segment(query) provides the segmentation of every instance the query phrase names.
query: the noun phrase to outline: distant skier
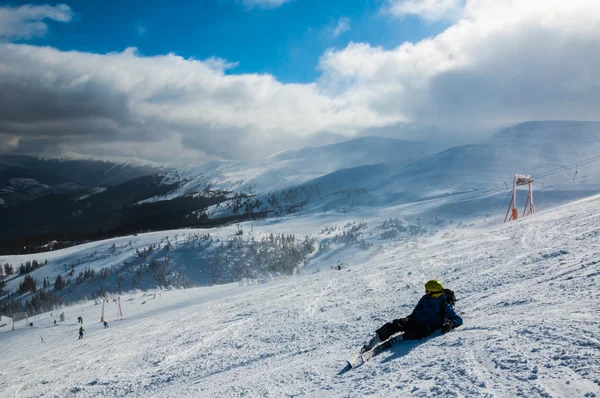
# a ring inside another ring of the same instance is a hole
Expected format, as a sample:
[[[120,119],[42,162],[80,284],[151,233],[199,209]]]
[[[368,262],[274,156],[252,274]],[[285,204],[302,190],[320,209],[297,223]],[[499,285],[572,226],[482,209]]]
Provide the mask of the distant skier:
[[[82,325],[79,330],[79,339],[82,339],[84,335],[85,330]]]
[[[105,322],[104,320],[103,324],[105,329],[108,328],[109,328],[109,326],[106,320]]]
[[[44,340],[43,336],[40,336],[42,344],[43,342],[44,344]]]
[[[396,319],[391,322],[385,324],[375,332],[375,336],[367,343],[362,347],[361,352],[365,352],[370,350],[380,343],[386,340],[396,333],[403,332],[402,340],[413,340],[425,338],[435,331],[441,329],[443,334],[463,324],[463,320],[453,309],[448,300],[454,301],[454,295],[448,289],[444,289],[441,283],[436,280],[430,280],[425,284],[426,294],[422,297],[413,311],[410,315],[404,318]]]
[[[57,326],[57,322],[58,321],[54,320],[54,326]]]
[[[83,320],[81,316],[78,316],[78,323],[79,323],[83,324]]]

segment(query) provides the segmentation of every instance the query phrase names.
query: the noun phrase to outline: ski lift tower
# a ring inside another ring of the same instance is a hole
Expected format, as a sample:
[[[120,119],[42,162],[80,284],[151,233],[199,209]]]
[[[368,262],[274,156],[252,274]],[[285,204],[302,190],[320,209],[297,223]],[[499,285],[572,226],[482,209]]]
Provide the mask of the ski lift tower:
[[[513,178],[513,191],[511,199],[507,212],[505,216],[504,222],[510,221],[518,219],[518,210],[516,204],[516,194],[518,186],[528,186],[528,195],[523,213],[523,217],[527,215],[535,214],[535,209],[533,201],[533,195],[532,184],[534,180],[532,179],[531,175],[515,174]],[[510,212],[511,214],[510,218],[508,217]]]

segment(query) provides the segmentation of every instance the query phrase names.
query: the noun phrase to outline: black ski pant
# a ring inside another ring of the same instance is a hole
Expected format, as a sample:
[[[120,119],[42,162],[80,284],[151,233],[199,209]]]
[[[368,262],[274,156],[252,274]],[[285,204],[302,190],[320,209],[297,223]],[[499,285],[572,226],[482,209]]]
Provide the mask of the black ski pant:
[[[383,325],[383,326],[375,332],[381,341],[385,341],[393,335],[400,332],[403,332],[403,340],[412,340],[421,339],[429,336],[432,332],[429,327],[418,322],[413,317],[409,316],[404,318],[396,319]]]

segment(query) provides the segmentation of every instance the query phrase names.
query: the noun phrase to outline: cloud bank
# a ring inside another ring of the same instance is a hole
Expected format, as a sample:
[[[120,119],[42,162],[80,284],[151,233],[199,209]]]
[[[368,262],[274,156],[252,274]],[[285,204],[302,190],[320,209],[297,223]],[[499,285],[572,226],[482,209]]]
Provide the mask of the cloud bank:
[[[312,84],[285,84],[268,74],[235,74],[234,63],[218,59],[201,60],[187,59],[171,54],[146,58],[133,49],[107,54],[94,54],[18,44],[0,43],[0,151],[62,156],[149,160],[164,163],[203,161],[215,158],[242,159],[263,156],[327,136],[353,136],[404,125],[430,125],[442,138],[486,132],[520,121],[557,119],[600,120],[600,2],[593,0],[527,0],[467,0],[453,25],[435,37],[390,49],[352,42],[346,48],[328,50],[320,59],[321,78]]]
[[[47,30],[47,24],[43,21],[48,19],[60,22],[69,22],[73,16],[70,7],[64,4],[60,4],[56,6],[43,5],[41,6],[35,6],[27,5],[19,7],[0,7],[0,41],[12,40],[29,39],[46,35]]]

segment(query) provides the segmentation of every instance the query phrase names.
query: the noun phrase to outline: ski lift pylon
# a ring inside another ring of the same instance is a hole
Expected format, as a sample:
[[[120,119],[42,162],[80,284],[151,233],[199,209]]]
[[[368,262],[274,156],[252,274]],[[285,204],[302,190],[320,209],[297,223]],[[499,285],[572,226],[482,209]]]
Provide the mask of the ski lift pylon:
[[[514,174],[513,179],[513,190],[511,200],[505,217],[504,222],[510,221],[517,220],[518,216],[518,211],[516,205],[516,194],[518,186],[528,186],[528,195],[523,213],[523,216],[528,215],[534,214],[535,210],[533,202],[533,192],[532,187],[533,179],[531,175],[523,174]],[[511,215],[509,219],[509,214]],[[529,211],[527,211],[529,207]]]

